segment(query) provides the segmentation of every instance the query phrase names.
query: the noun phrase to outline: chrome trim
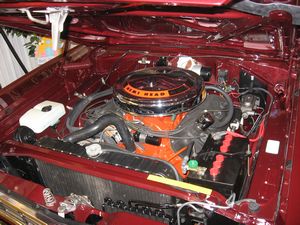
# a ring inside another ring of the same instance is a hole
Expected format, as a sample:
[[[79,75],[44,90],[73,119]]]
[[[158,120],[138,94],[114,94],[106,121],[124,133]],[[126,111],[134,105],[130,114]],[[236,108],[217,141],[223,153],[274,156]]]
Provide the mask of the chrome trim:
[[[21,225],[29,225],[27,224],[36,225],[45,225],[49,224],[37,218],[37,212],[32,208],[24,204],[10,196],[1,191],[0,192],[0,218],[2,218],[14,224]]]

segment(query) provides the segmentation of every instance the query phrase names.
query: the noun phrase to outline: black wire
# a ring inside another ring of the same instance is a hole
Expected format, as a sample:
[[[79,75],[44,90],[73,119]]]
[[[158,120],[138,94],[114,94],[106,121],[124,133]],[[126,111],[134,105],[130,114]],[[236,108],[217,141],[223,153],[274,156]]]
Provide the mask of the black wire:
[[[220,154],[225,156],[232,157],[240,155],[243,156],[247,156],[246,152],[239,152],[231,153],[225,152],[227,153],[223,152],[213,151],[209,151],[207,152],[199,153],[198,156],[209,155],[213,157],[217,154]]]
[[[256,87],[252,90],[264,92],[270,97],[270,101],[267,112],[263,115],[259,115],[259,116],[255,122],[255,123],[245,136],[249,137],[258,127],[261,121],[266,118],[266,116],[270,114],[271,108],[273,104],[274,100],[274,98],[272,94],[267,90],[263,88],[257,87]],[[248,93],[249,93],[249,90],[242,92],[241,95]],[[244,88],[239,88],[242,89],[246,89]]]
[[[123,58],[129,54],[129,53],[133,53],[142,54],[142,56],[144,56],[148,54],[148,52],[144,51],[136,51],[128,50],[126,51],[117,59],[116,60],[112,66],[109,72],[108,73],[107,77],[106,77],[104,82],[106,83],[109,78],[114,71],[117,67]]]
[[[270,101],[267,113],[264,115],[268,115],[270,113],[271,107],[274,101],[274,97],[273,96],[270,92],[263,88],[255,87],[254,86],[253,90],[265,92],[270,98]],[[243,95],[250,92],[249,91],[248,89],[247,91],[245,91],[241,93],[239,94],[242,95]],[[247,89],[245,88],[240,88],[241,90],[243,89]]]

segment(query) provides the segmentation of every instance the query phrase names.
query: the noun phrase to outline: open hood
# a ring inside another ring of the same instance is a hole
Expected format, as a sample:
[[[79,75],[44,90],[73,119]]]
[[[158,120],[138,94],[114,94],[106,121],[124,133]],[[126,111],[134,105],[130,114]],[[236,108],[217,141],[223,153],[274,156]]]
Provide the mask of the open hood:
[[[296,5],[291,4],[273,3],[267,4],[248,1],[213,0],[209,1],[199,0],[176,0],[171,2],[163,0],[145,0],[141,2],[136,0],[100,1],[91,1],[84,3],[75,0],[62,3],[55,1],[40,2],[22,1],[1,1],[0,6],[0,24],[2,25],[52,36],[55,43],[61,36],[81,43],[103,45],[161,45],[173,47],[216,48],[230,49],[242,52],[248,52],[283,57],[287,55],[286,49],[290,43],[289,38],[292,34],[293,24],[299,24],[300,8]]]

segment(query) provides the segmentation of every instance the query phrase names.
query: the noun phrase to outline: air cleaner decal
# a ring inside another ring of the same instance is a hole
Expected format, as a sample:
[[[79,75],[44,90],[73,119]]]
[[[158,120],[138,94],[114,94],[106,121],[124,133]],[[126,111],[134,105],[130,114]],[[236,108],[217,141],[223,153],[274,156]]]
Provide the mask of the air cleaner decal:
[[[128,94],[139,97],[148,98],[165,98],[170,96],[169,91],[167,90],[159,91],[155,91],[141,90],[133,87],[129,84],[127,84],[124,89]]]

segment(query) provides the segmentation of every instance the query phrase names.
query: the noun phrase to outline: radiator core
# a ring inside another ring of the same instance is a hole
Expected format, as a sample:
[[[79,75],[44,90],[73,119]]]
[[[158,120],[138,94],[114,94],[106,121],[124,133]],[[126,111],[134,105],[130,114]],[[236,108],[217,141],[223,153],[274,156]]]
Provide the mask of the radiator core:
[[[104,179],[85,174],[75,171],[44,162],[40,160],[36,160],[37,165],[39,169],[41,176],[46,186],[50,188],[54,194],[65,196],[71,195],[69,194],[73,193],[79,195],[86,195],[91,201],[95,208],[101,209],[101,205],[103,204],[105,198],[108,197],[114,200],[121,200],[125,202],[132,200],[136,200],[145,201],[163,204],[166,203],[172,203],[174,198],[170,196],[134,187]]]

